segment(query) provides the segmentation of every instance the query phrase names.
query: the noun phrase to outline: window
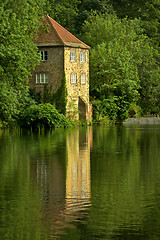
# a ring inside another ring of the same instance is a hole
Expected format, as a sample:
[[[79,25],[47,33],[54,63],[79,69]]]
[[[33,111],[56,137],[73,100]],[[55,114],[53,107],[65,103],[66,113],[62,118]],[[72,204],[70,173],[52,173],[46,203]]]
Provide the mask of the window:
[[[85,62],[85,52],[80,52],[80,62]]]
[[[76,52],[75,51],[71,51],[70,54],[70,58],[71,62],[76,62]]]
[[[37,84],[42,83],[48,83],[48,73],[36,73],[36,82]]]
[[[48,52],[46,51],[42,51],[40,52],[41,54],[41,60],[44,61],[48,60]]]
[[[71,83],[76,83],[76,77],[77,79],[76,73],[71,73]]]
[[[84,73],[82,74],[81,75],[81,84],[85,84],[86,82],[86,74]]]

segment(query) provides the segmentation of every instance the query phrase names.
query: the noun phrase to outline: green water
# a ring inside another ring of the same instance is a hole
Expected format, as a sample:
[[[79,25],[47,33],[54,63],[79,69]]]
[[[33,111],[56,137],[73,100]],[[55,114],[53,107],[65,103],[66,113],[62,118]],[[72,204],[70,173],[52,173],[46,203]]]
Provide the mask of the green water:
[[[46,240],[50,239],[79,240],[96,240],[100,239],[105,240],[140,240],[144,239],[155,240],[160,240],[160,125],[156,124],[152,125],[132,125],[105,127],[101,126],[76,129],[58,130],[51,132],[41,133],[37,133],[13,131],[0,131],[0,240]]]

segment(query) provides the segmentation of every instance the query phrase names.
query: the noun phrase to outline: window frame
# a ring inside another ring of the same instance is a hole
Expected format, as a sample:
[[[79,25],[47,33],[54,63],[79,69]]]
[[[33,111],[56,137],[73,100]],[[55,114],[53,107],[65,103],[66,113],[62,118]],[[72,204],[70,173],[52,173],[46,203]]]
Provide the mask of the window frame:
[[[39,72],[41,73],[36,73],[36,84],[47,84],[49,81],[49,74],[45,72]]]
[[[71,84],[76,84],[77,82],[77,73],[71,73],[70,78],[70,80]]]
[[[41,61],[47,61],[48,59],[48,51],[44,50],[39,52],[41,53]]]
[[[81,84],[84,84],[82,85],[86,84],[86,73],[81,73]]]
[[[76,62],[76,51],[70,51],[70,61],[72,62]]]
[[[81,64],[82,62],[86,62],[86,53],[84,52],[80,52],[80,60]]]

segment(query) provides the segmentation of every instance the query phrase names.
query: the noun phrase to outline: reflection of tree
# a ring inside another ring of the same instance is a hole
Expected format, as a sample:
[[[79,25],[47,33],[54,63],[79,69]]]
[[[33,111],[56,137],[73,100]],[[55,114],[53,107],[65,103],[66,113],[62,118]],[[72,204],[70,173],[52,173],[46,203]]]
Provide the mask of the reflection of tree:
[[[30,153],[27,147],[30,142],[26,143],[27,137],[21,136],[20,132],[15,132],[11,133],[3,132],[0,137],[0,203],[0,239],[4,240],[21,239],[25,240],[29,239],[40,240],[42,235],[40,230],[42,226],[40,220],[42,216],[41,213],[41,202],[39,197],[39,193],[38,189],[31,184],[30,173]],[[46,235],[44,233],[43,238],[44,240],[46,239]]]
[[[15,239],[32,240],[43,240],[48,239],[48,232],[52,232],[53,234],[60,231],[64,226],[65,191],[65,170],[66,152],[65,148],[66,144],[66,131],[56,130],[53,132],[48,132],[45,134],[27,132],[23,133],[18,131],[9,133],[7,131],[0,134],[0,155],[1,159],[0,164],[0,177],[1,181],[0,188],[0,238],[7,240]],[[61,227],[59,223],[59,219],[63,224]]]
[[[153,126],[149,129],[144,126],[138,128],[118,126],[104,129],[100,127],[94,128],[93,135],[93,150],[91,154],[92,169],[91,173],[92,179],[92,206],[94,206],[90,211],[89,228],[93,235],[103,239],[127,239],[131,240],[136,239],[158,239],[158,237],[153,237],[153,229],[155,230],[157,235],[160,221],[160,212],[157,208],[157,194],[160,195],[160,188],[158,188],[160,181],[159,173],[160,171],[160,164],[159,160],[160,150],[159,146],[160,138],[159,132]]]

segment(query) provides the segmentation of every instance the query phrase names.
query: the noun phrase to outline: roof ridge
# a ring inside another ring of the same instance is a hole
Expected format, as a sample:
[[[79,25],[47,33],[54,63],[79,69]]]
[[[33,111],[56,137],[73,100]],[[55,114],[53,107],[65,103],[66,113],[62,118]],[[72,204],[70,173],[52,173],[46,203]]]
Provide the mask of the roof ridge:
[[[70,32],[57,22],[48,15],[46,15],[50,22],[56,33],[56,34],[60,40],[65,46],[66,44],[64,43],[66,43],[57,31],[57,30],[53,24],[53,23],[59,27],[60,29],[68,34],[74,39],[80,43],[84,45],[88,48],[89,48],[89,46],[76,37]]]
[[[64,44],[63,40],[61,38],[57,32],[57,31],[54,27],[51,21],[53,21],[57,22],[54,20],[47,14],[46,16],[50,22],[52,24],[50,24],[52,28],[53,28],[56,33],[57,36],[63,44]]]
[[[43,30],[45,29],[39,29],[39,34],[37,39],[35,39],[35,44],[36,42],[38,46],[54,46],[73,47],[85,49],[89,49],[90,47],[86,44],[76,37],[66,29],[58,23],[48,15],[45,15],[44,18],[43,24],[47,23],[49,26],[49,31],[47,32]]]

